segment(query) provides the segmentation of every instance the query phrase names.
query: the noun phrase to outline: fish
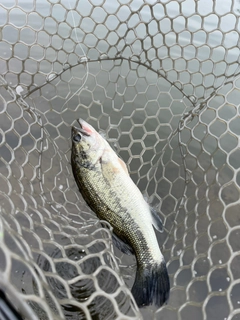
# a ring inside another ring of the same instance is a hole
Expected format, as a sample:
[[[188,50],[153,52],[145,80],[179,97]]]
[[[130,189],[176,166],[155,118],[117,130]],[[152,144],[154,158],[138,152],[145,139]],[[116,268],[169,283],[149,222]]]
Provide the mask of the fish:
[[[71,163],[73,175],[80,192],[83,198],[99,219],[107,221],[113,227],[113,242],[124,254],[135,254],[137,267],[135,279],[131,291],[138,306],[143,307],[154,304],[159,307],[166,303],[169,297],[170,285],[169,277],[164,257],[159,247],[154,228],[159,231],[163,230],[162,221],[155,211],[151,209],[139,189],[130,177],[126,164],[115,152],[108,143],[92,126],[82,119],[77,119],[79,127],[72,126],[71,137],[72,142],[71,155]]]

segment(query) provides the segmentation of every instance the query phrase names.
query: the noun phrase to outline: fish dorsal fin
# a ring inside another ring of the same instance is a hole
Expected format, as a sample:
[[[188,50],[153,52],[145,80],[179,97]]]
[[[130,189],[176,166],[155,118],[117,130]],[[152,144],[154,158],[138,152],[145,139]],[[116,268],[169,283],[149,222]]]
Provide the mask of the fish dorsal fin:
[[[160,231],[158,232],[163,232],[163,224],[161,219],[158,215],[155,209],[151,207],[150,207],[152,218],[152,223],[156,230]]]
[[[121,166],[127,174],[128,176],[129,174],[129,173],[126,165],[124,161],[120,158],[118,158],[118,160]]]

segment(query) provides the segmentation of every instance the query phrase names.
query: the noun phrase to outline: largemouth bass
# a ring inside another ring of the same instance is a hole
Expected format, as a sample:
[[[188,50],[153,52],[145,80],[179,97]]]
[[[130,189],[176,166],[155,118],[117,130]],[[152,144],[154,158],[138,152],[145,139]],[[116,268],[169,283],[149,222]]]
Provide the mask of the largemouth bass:
[[[169,278],[164,258],[159,247],[153,226],[158,230],[162,231],[162,222],[158,215],[151,210],[140,191],[130,177],[125,163],[120,159],[107,142],[93,127],[83,120],[79,118],[78,122],[81,128],[72,127],[72,148],[71,161],[73,174],[79,189],[83,197],[91,209],[95,212],[99,219],[108,221],[113,228],[115,244],[125,253],[129,254],[134,253],[137,261],[137,268],[135,280],[132,289],[132,293],[139,307],[153,304],[160,306],[166,302],[168,298],[170,289]]]

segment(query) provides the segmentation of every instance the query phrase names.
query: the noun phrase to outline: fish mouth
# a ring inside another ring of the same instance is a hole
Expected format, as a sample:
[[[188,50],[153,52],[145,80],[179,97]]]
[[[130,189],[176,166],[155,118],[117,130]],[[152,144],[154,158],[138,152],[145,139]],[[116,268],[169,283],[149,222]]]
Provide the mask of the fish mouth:
[[[73,126],[72,125],[72,130],[73,134],[76,134],[80,132],[81,134],[86,136],[90,136],[90,135],[87,131],[83,129],[83,125],[82,124],[83,121],[80,117],[78,120],[77,118],[78,125],[79,123],[80,128]]]

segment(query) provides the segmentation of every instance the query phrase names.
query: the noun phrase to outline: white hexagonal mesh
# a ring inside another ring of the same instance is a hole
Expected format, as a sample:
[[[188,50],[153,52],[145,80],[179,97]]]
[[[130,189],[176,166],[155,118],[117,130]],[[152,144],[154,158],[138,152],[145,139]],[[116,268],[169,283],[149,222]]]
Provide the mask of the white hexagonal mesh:
[[[0,196],[1,201],[0,222],[0,287],[16,301],[17,308],[29,319],[149,319],[182,320],[221,319],[240,320],[240,228],[239,224],[240,196],[239,144],[240,128],[239,104],[240,96],[239,58],[240,1],[236,0],[144,0],[1,0],[0,7]],[[152,205],[157,208],[165,224],[165,232],[157,237],[166,259],[171,280],[171,291],[169,303],[157,311],[152,307],[138,310],[130,291],[135,274],[135,261],[133,257],[125,256],[112,247],[110,225],[103,226],[82,200],[71,172],[70,159],[70,128],[78,117],[84,118],[103,134],[127,164],[133,179]]]

